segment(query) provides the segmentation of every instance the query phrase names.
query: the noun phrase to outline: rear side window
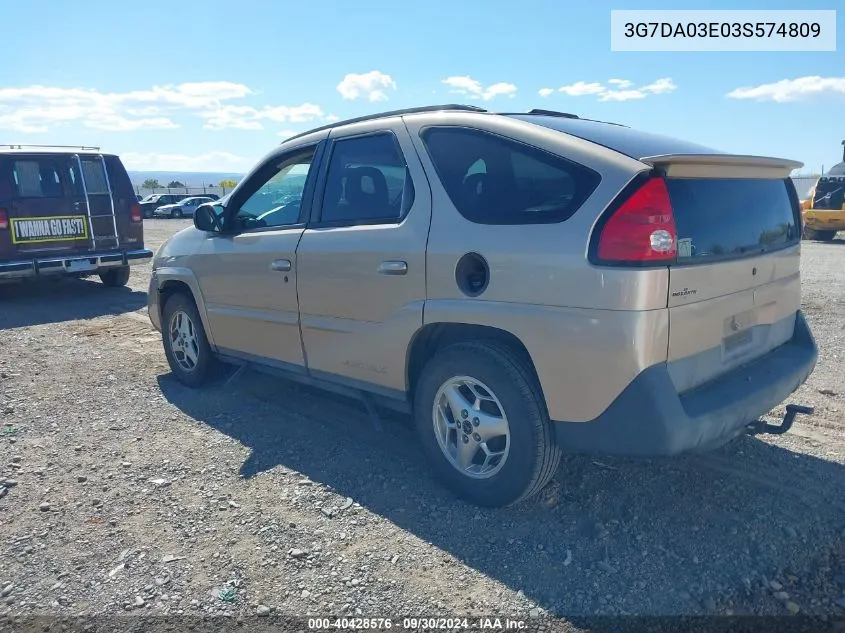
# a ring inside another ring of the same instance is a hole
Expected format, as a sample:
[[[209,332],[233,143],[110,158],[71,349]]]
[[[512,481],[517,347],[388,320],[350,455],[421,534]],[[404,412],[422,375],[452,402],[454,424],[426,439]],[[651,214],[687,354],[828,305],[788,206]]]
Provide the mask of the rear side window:
[[[439,178],[456,209],[469,221],[481,224],[506,225],[556,223],[569,219],[600,183],[600,176],[588,168],[560,157],[501,136],[478,130],[454,127],[433,127],[423,131],[422,138]]]
[[[12,160],[12,177],[14,189],[13,195],[26,198],[41,197],[63,197],[63,191],[59,167],[56,161],[44,158]]]
[[[666,182],[672,204],[678,236],[678,263],[694,263],[706,260],[734,258],[778,249],[796,243],[799,239],[793,196],[790,192],[791,183],[785,180],[743,179],[677,179],[668,178]]]

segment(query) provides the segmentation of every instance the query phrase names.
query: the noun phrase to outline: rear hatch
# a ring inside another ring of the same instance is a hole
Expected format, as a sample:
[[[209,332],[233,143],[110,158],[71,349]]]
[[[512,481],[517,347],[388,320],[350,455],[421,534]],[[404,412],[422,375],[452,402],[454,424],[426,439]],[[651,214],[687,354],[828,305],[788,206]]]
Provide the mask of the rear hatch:
[[[799,200],[789,173],[803,165],[798,162],[773,158],[727,154],[697,144],[616,125],[569,116],[509,115],[586,140],[644,163],[644,169],[597,220],[590,247],[591,263],[645,270],[668,266],[669,284],[666,303],[670,325],[668,352],[669,370],[678,392],[688,391],[768,352],[792,338],[801,299],[799,260],[801,227]]]
[[[798,197],[788,173],[800,164],[777,159],[724,155],[671,155],[640,159],[663,175],[674,218],[677,238],[677,257],[671,264],[667,302],[670,318],[668,359],[671,376],[679,392],[694,388],[738,366],[766,354],[791,339],[801,300],[800,273],[800,215]]]

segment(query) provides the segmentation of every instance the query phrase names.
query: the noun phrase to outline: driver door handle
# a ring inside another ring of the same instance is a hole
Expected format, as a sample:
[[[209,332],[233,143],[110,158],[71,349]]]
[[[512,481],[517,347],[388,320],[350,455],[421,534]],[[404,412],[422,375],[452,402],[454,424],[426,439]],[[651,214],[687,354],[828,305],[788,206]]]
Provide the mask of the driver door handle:
[[[291,270],[292,264],[290,260],[286,259],[275,259],[270,265],[270,269],[273,271],[283,272],[287,272]]]

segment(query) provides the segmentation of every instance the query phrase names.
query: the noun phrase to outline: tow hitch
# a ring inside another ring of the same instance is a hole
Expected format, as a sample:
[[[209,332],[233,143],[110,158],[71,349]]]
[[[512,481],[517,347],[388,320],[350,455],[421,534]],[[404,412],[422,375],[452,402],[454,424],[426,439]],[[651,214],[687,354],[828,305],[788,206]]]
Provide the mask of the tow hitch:
[[[749,424],[747,428],[747,434],[751,435],[766,434],[784,434],[792,427],[796,414],[811,415],[814,413],[814,407],[791,404],[786,406],[786,412],[782,420],[781,424],[777,425],[767,423],[763,420],[757,420]]]

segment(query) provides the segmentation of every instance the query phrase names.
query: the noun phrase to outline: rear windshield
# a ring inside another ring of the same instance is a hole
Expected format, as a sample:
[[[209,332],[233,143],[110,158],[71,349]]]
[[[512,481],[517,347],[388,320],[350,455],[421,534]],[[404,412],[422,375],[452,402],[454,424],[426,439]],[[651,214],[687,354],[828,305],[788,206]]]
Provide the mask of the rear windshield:
[[[678,263],[689,263],[749,256],[786,247],[799,241],[794,199],[794,189],[788,180],[742,179],[692,179],[670,178],[666,181],[672,204],[678,235]]]
[[[722,154],[723,152],[700,145],[665,136],[640,131],[615,124],[553,116],[515,114],[507,116],[562,132],[608,148],[636,159],[667,154]]]

